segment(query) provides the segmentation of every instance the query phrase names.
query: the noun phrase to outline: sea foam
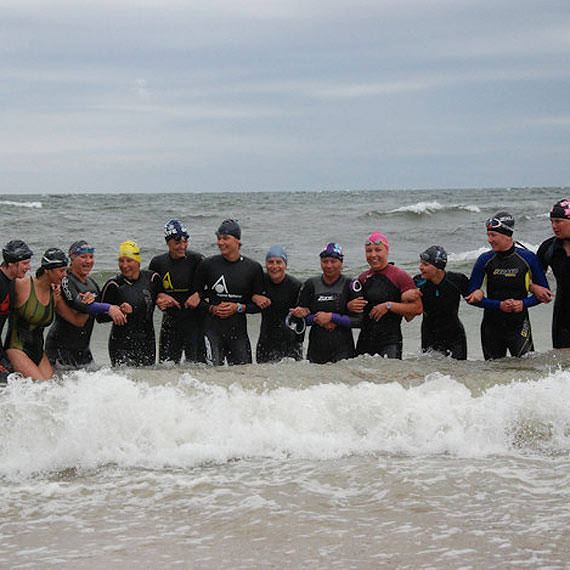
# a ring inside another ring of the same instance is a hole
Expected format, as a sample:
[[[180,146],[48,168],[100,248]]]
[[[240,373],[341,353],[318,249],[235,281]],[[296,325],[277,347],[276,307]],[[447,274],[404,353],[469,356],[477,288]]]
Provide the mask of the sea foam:
[[[465,385],[438,373],[430,374],[420,386],[406,388],[396,382],[380,384],[365,382],[350,386],[341,383],[313,385],[304,389],[284,387],[258,392],[235,383],[227,387],[204,383],[183,372],[177,384],[151,385],[110,370],[74,373],[59,382],[35,383],[23,380],[10,383],[0,395],[0,475],[9,478],[68,469],[91,469],[110,464],[140,468],[190,467],[206,463],[222,463],[239,458],[260,458],[325,460],[355,454],[391,454],[418,455],[449,454],[466,458],[525,452],[555,454],[570,452],[570,373],[559,371],[535,381],[496,385],[476,398]]]
[[[42,208],[42,203],[37,201],[27,202],[21,202],[6,200],[0,200],[0,205],[7,206],[21,207],[30,208]]]

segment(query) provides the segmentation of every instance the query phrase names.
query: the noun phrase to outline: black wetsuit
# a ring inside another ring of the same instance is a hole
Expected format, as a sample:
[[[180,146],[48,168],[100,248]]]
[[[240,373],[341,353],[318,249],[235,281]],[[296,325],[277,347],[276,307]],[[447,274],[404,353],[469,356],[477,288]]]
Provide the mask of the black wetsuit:
[[[553,348],[570,348],[570,258],[563,247],[564,241],[556,237],[552,237],[541,244],[538,250],[537,255],[545,271],[550,266],[554,274],[556,281],[556,294],[554,302],[552,326],[552,336]]]
[[[423,316],[421,328],[421,337],[422,351],[435,350],[459,360],[465,360],[467,356],[467,344],[465,330],[459,318],[458,313],[461,297],[466,297],[469,289],[469,279],[462,273],[446,272],[441,282],[437,284],[422,278],[420,274],[414,277],[414,281],[422,293],[423,311]]]
[[[235,262],[228,261],[220,254],[208,258],[201,262],[196,273],[196,288],[201,298],[201,307],[204,311],[204,334],[206,357],[206,363],[213,365],[222,365],[226,358],[229,365],[252,363],[251,347],[247,331],[246,313],[255,313],[260,311],[252,301],[252,294],[263,294],[263,271],[261,265],[255,261],[241,255]],[[210,312],[210,308],[224,302],[240,303],[243,307],[243,312],[235,314],[227,318],[216,317]]]
[[[194,362],[204,362],[204,355],[201,316],[199,309],[185,309],[184,304],[188,298],[194,291],[194,278],[197,267],[204,258],[202,254],[191,251],[187,251],[184,258],[173,259],[168,252],[153,258],[150,263],[149,269],[159,274],[162,279],[163,292],[175,298],[182,308],[172,307],[164,310],[159,339],[159,362],[168,361],[179,362],[184,351],[186,360]]]
[[[350,299],[351,293],[351,279],[342,274],[337,281],[330,285],[326,284],[322,276],[310,278],[303,285],[299,294],[298,306],[308,308],[311,314],[306,319],[308,324],[312,324],[308,342],[307,358],[310,362],[321,364],[337,361],[354,357],[355,352],[352,328],[359,325],[360,321],[357,317],[348,315],[347,303]],[[328,331],[323,327],[313,323],[314,315],[318,312],[331,312],[341,317],[334,330]]]
[[[95,318],[91,314],[83,327],[74,326],[56,312],[54,323],[47,334],[46,343],[46,353],[52,364],[77,368],[88,365],[94,360],[89,346]],[[100,288],[93,278],[87,276],[85,283],[71,272],[62,281],[61,290],[62,297],[72,309],[81,313],[88,314],[88,305],[83,302],[80,295],[88,292],[92,293],[97,301],[100,294]]]
[[[6,276],[4,272],[0,269],[0,383],[6,382],[8,376],[13,370],[10,361],[5,352],[2,340],[2,335],[5,323],[11,313],[13,308],[14,292],[14,282]]]
[[[500,252],[489,251],[481,255],[476,262],[471,274],[469,292],[480,289],[485,278],[487,283],[487,296],[477,305],[485,309],[481,327],[481,339],[483,354],[486,360],[505,357],[508,349],[512,356],[520,356],[534,349],[528,309],[540,302],[534,295],[528,296],[531,281],[543,287],[549,286],[540,263],[534,253],[522,248],[517,248],[513,245],[508,251]],[[500,309],[500,302],[508,299],[523,300],[523,308],[521,312],[505,312]]]
[[[287,274],[281,283],[275,284],[266,273],[264,276],[266,296],[270,298],[271,304],[269,308],[263,310],[259,338],[256,349],[256,359],[258,363],[277,361],[287,357],[302,360],[302,348],[304,337],[304,330],[300,335],[285,325],[285,320],[289,314],[289,309],[297,306],[297,299],[302,283],[297,279]]]
[[[400,302],[402,293],[415,287],[412,277],[402,270],[389,263],[384,269],[375,273],[369,270],[361,274],[358,278],[362,291],[354,293],[352,297],[363,296],[367,303],[363,311],[362,328],[357,342],[356,351],[358,355],[367,354],[402,359],[403,343],[401,328],[402,315],[397,314],[389,311],[378,321],[369,316],[371,309],[376,305],[390,301],[395,302]]]
[[[125,302],[129,303],[133,309],[132,313],[127,315],[127,324],[119,326],[113,323],[109,339],[109,354],[113,366],[123,365],[136,366],[154,365],[156,356],[155,336],[153,322],[153,314],[157,296],[163,290],[159,274],[146,270],[141,270],[139,278],[135,281],[129,281],[121,273],[108,280],[102,289],[101,302],[119,306]],[[97,321],[104,322],[111,320],[108,315],[97,315]]]

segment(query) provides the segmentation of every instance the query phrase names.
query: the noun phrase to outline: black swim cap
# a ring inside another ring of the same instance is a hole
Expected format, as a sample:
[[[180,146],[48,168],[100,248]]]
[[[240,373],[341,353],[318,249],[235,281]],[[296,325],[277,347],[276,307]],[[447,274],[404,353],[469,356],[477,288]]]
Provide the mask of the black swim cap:
[[[497,212],[493,217],[486,220],[486,227],[487,231],[492,231],[503,234],[511,237],[514,231],[515,223],[514,217],[510,214],[506,212]]]
[[[215,235],[231,235],[237,239],[241,239],[241,229],[239,225],[236,220],[232,219],[227,219],[222,222],[217,231]]]
[[[551,208],[550,213],[550,218],[563,219],[570,219],[570,201],[565,199],[559,201]]]
[[[166,243],[172,239],[188,239],[189,235],[187,229],[184,224],[179,221],[180,220],[172,219],[165,224],[164,229]]]
[[[57,268],[66,267],[69,265],[69,260],[63,251],[57,248],[50,248],[44,252],[41,261],[41,268],[48,270]]]
[[[5,263],[15,263],[26,260],[31,258],[33,254],[32,250],[30,249],[24,241],[20,240],[12,240],[6,244],[2,251],[3,257]]]
[[[448,257],[446,252],[443,247],[435,245],[428,248],[418,256],[423,260],[439,269],[443,270],[446,266]]]

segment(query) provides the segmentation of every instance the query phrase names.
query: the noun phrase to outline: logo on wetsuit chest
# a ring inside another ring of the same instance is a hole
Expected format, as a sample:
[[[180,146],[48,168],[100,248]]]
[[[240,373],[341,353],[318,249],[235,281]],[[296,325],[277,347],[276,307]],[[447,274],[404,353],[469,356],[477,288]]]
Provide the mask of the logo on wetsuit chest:
[[[6,315],[10,314],[10,297],[8,294],[0,305],[0,314],[2,315]]]
[[[517,276],[519,272],[519,268],[497,268],[493,270],[493,275],[496,276],[511,277],[515,277]]]
[[[331,301],[335,300],[335,295],[330,294],[326,295],[321,294],[321,295],[318,296],[317,301],[318,302],[322,302]]]
[[[213,285],[212,287],[214,291],[218,294],[228,294],[229,292],[226,284],[224,275],[222,275]]]

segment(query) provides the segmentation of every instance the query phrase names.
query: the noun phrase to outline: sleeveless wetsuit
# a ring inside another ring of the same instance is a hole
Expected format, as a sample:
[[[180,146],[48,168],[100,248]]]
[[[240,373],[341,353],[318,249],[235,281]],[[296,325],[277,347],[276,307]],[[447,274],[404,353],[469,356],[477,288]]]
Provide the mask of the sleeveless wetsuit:
[[[362,321],[362,328],[357,342],[356,351],[358,355],[365,354],[378,354],[390,358],[402,358],[403,343],[401,329],[402,315],[397,314],[390,311],[377,321],[369,316],[371,309],[376,305],[389,301],[400,302],[402,293],[415,287],[414,281],[409,274],[390,263],[383,269],[376,273],[370,270],[363,273],[357,278],[362,290],[352,297],[363,296],[367,303],[364,309]]]
[[[552,327],[552,336],[553,348],[570,348],[570,258],[567,254],[563,246],[564,240],[553,237],[542,243],[538,250],[537,255],[545,271],[550,266],[554,274],[556,281],[556,295],[554,301]]]
[[[8,376],[13,370],[10,362],[4,350],[2,335],[5,323],[13,310],[14,288],[13,280],[9,279],[4,272],[0,269],[0,383],[6,382]]]
[[[289,314],[289,309],[296,306],[301,283],[298,279],[287,274],[281,283],[276,284],[264,273],[265,293],[271,300],[271,306],[262,311],[262,318],[259,337],[256,350],[256,359],[258,363],[277,361],[287,357],[302,360],[302,347],[305,333],[298,334],[285,325],[285,320]]]
[[[481,327],[481,341],[484,356],[486,360],[505,357],[508,350],[512,356],[520,356],[534,349],[528,312],[528,308],[540,303],[534,295],[528,296],[530,281],[545,287],[549,286],[537,256],[531,251],[513,246],[508,251],[500,252],[489,251],[481,255],[476,262],[471,274],[469,292],[480,289],[485,279],[487,284],[487,296],[477,305],[485,309]],[[500,310],[500,302],[509,299],[523,300],[523,312],[507,313]]]
[[[30,277],[30,293],[28,299],[21,307],[15,308],[11,315],[7,341],[7,348],[18,349],[22,351],[37,365],[39,365],[44,355],[44,347],[43,330],[52,323],[54,316],[54,298],[50,289],[50,299],[48,305],[44,305],[39,302],[36,296],[34,282],[33,278]]]
[[[311,362],[320,364],[337,361],[354,357],[355,353],[352,327],[357,327],[360,322],[359,318],[348,314],[347,304],[351,296],[351,279],[343,275],[333,284],[327,285],[321,275],[306,280],[301,289],[299,295],[298,305],[309,309],[310,314],[306,319],[308,324],[311,324],[307,354],[307,359]],[[334,321],[337,325],[335,329],[329,332],[325,328],[313,323],[314,315],[318,312],[331,312],[335,314]]]
[[[173,259],[168,252],[154,257],[150,262],[149,269],[159,274],[162,280],[163,291],[177,300],[182,308],[172,307],[163,312],[163,316],[159,339],[159,362],[167,361],[180,362],[183,352],[187,361],[198,362],[204,362],[203,338],[201,312],[197,309],[184,309],[184,304],[190,295],[195,291],[194,284],[195,273],[198,266],[204,258],[202,254],[188,250],[182,259]]]
[[[70,323],[60,315],[56,313],[54,323],[48,332],[46,339],[46,352],[52,364],[77,368],[88,365],[94,360],[89,346],[94,324],[94,316],[90,315],[84,327],[78,327]],[[93,278],[87,276],[85,283],[71,272],[62,280],[61,291],[62,297],[70,308],[81,313],[89,314],[89,306],[82,301],[80,294],[89,292],[93,294],[97,302],[100,294],[100,288]]]
[[[128,280],[121,274],[108,280],[102,289],[101,302],[119,305],[125,302],[129,303],[133,309],[132,313],[127,315],[127,324],[120,326],[113,323],[109,339],[109,353],[112,365],[147,366],[155,363],[156,354],[155,337],[153,321],[153,314],[157,296],[162,290],[161,280],[159,274],[146,270],[141,270],[139,278],[135,281]],[[96,319],[100,322],[107,322],[112,319],[107,315],[98,315]]]
[[[220,254],[208,258],[201,262],[196,273],[196,288],[201,298],[201,307],[204,312],[204,334],[206,362],[212,365],[222,365],[226,358],[229,365],[252,363],[251,347],[247,331],[246,313],[256,313],[260,310],[251,300],[253,294],[263,294],[263,271],[261,265],[255,261],[242,256],[234,262],[228,261]],[[224,302],[240,303],[245,310],[223,319],[215,316],[209,312],[209,308]]]
[[[465,330],[458,316],[459,305],[461,298],[467,296],[469,287],[469,279],[461,273],[446,272],[442,281],[438,284],[422,278],[420,274],[414,277],[414,281],[422,293],[423,315],[421,330],[421,337],[422,351],[434,350],[459,360],[465,360],[467,356],[467,344]]]

